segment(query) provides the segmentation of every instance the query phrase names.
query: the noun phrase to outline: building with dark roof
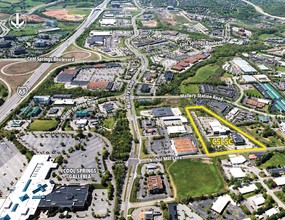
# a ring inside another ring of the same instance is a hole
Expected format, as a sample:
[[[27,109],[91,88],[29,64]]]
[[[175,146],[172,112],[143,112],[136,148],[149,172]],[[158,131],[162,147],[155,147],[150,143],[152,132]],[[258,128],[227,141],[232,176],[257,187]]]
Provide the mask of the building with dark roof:
[[[0,48],[8,48],[12,47],[12,46],[11,42],[7,41],[4,41],[0,42]]]
[[[233,139],[234,144],[237,145],[244,145],[245,144],[245,140],[243,138],[239,133],[235,132],[234,131],[231,135]]]
[[[170,217],[171,220],[178,220],[177,208],[177,204],[173,203],[169,203],[171,204],[168,204],[168,210]]]
[[[24,48],[19,47],[19,48],[14,49],[14,55],[21,55],[26,53],[26,49]]]
[[[56,82],[61,83],[65,83],[72,82],[73,80],[77,75],[79,71],[79,70],[74,68],[72,69],[67,69],[63,70],[60,74],[58,74],[55,80]]]
[[[148,84],[143,84],[141,87],[140,91],[143,93],[149,93],[151,89]]]
[[[106,90],[112,90],[112,89],[114,85],[114,83],[113,82],[109,82],[106,87]]]
[[[2,38],[5,40],[16,40],[17,39],[16,36],[10,35],[6,35]]]
[[[89,187],[88,185],[84,186],[76,185],[70,185],[68,186],[63,186],[53,191],[44,198],[42,198],[38,206],[39,210],[47,210],[50,208],[59,208],[65,210],[74,210],[78,211],[87,209],[89,204],[91,195],[90,192]]]
[[[171,81],[173,79],[174,75],[173,73],[169,72],[168,72],[164,74],[164,77],[166,81]]]
[[[104,45],[105,39],[105,37],[103,36],[91,36],[87,41],[88,44],[91,45],[97,45],[101,46]]]
[[[156,117],[163,117],[170,116],[174,116],[174,115],[170,107],[166,107],[162,108],[153,108],[152,110],[152,114]]]
[[[83,81],[73,80],[75,81],[71,81],[70,85],[77,86],[87,86],[89,82],[90,81]]]
[[[115,110],[114,105],[115,104],[108,102],[110,103],[104,103],[102,106],[104,110],[108,113],[111,113]]]
[[[270,174],[277,173],[284,173],[285,171],[285,165],[284,167],[280,167],[268,169],[268,172],[272,173]]]
[[[55,94],[51,97],[55,98],[60,99],[68,99],[72,98],[72,94]]]

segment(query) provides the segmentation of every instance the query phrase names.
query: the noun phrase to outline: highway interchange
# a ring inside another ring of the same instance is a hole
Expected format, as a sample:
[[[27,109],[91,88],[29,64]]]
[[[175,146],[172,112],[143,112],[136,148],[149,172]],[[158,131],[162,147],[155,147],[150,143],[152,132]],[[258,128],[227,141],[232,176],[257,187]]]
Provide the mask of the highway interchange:
[[[9,98],[0,108],[0,123],[3,122],[6,117],[25,99],[39,83],[38,84],[39,81],[44,75],[51,66],[54,63],[43,63],[37,68],[31,76],[22,86],[22,87],[26,87],[28,91],[25,96],[20,96],[16,93]],[[53,51],[51,52],[50,57],[60,57],[67,47],[73,43],[85,30],[87,28],[97,19],[104,10],[109,2],[111,0],[104,0],[101,4],[94,8],[89,15],[83,22],[69,38],[67,39]]]

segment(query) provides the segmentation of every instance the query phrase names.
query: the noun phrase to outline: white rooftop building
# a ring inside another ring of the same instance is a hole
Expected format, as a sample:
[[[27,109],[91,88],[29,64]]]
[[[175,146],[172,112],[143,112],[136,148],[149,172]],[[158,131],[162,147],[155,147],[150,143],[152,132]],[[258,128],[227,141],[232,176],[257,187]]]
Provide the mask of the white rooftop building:
[[[116,23],[116,19],[101,19],[100,22],[101,26],[114,26]]]
[[[54,185],[49,179],[46,179],[51,169],[57,168],[57,164],[52,161],[49,155],[35,155],[30,162],[27,167],[22,176],[16,184],[15,189],[8,196],[0,208],[0,218],[16,220],[21,220],[28,219],[30,215],[34,215],[36,211],[42,197],[47,195],[53,191]]]
[[[278,213],[280,211],[276,208],[274,207],[270,209],[265,212],[266,216],[269,217]]]
[[[187,132],[184,126],[171,126],[167,127],[167,132],[169,135],[172,134],[187,133]]]
[[[252,201],[256,207],[258,207],[264,204],[265,202],[265,201],[264,197],[260,194],[261,195],[257,195],[253,197],[251,197],[252,199]]]
[[[94,30],[90,31],[90,36],[112,36],[112,31],[99,31]]]
[[[71,99],[66,99],[60,100],[62,99],[57,99],[55,100],[54,101],[54,105],[75,105],[75,100]]]
[[[229,158],[230,160],[233,165],[236,164],[242,164],[246,162],[246,158],[244,156],[240,155],[239,156],[233,155],[229,155]]]
[[[229,170],[231,174],[234,178],[242,178],[246,176],[246,173],[244,171],[243,172],[241,168],[232,168]]]
[[[242,81],[247,82],[245,83],[250,83],[258,81],[252,76],[250,75],[242,75]]]
[[[232,200],[230,196],[229,195],[226,195],[222,196],[218,197],[218,198],[213,204],[211,208],[214,211],[220,214],[221,214],[226,207],[229,203],[230,202],[232,202]]]
[[[244,74],[251,74],[259,72],[254,68],[246,61],[241,58],[237,57],[232,60],[233,68],[239,72],[239,73]]]
[[[285,176],[281,176],[283,177],[278,177],[274,179],[274,182],[278,185],[276,186],[281,186],[285,185]]]
[[[224,135],[228,133],[229,131],[230,133],[230,129],[229,128],[222,125],[221,124],[218,120],[213,120],[215,121],[209,122],[209,124],[214,133],[215,134],[219,134]]]
[[[241,187],[239,188],[238,189],[241,194],[245,194],[255,191],[257,189],[258,189],[255,184],[249,184],[251,185]]]

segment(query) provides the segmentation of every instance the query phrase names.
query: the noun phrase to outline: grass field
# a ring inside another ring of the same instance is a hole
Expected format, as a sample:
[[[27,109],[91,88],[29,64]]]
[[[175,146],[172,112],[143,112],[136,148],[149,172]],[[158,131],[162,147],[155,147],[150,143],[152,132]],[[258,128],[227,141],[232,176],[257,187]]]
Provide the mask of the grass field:
[[[284,72],[285,72],[285,67],[281,66],[278,66],[276,67],[277,71]]]
[[[0,98],[6,98],[8,94],[8,90],[4,83],[3,84],[1,80],[0,82]]]
[[[246,90],[244,91],[246,95],[260,98],[263,98],[263,96],[258,90],[254,89],[248,89],[250,90]]]
[[[277,191],[279,192],[274,192],[274,193],[284,204],[285,200],[285,193],[282,191]]]
[[[58,123],[55,119],[51,119],[53,120],[36,120],[31,123],[29,127],[29,130],[32,131],[50,131],[55,129]]]
[[[270,38],[279,37],[273,34],[262,34],[257,38],[260,40],[265,40],[266,38]]]
[[[260,166],[262,168],[266,168],[270,166],[285,166],[285,153],[275,152],[273,157]]]
[[[188,85],[182,85],[180,86],[180,90],[182,94],[198,94],[199,92],[199,88],[197,84],[190,84]]]
[[[198,196],[215,193],[220,191],[224,189],[224,186],[222,178],[219,174],[217,169],[215,165],[211,163],[205,163],[201,160],[197,160],[187,159],[185,160],[179,160],[175,162],[169,161],[164,162],[168,171],[172,178],[176,189],[178,198],[182,198],[188,196]]]
[[[114,118],[106,118],[108,119],[104,119],[103,122],[103,126],[107,128],[112,129],[114,126],[115,122]]]
[[[219,67],[219,66],[214,64],[210,64],[205,66],[204,66],[198,69],[196,73],[193,77],[191,77],[184,81],[185,82],[197,83],[201,83],[205,81],[206,81],[207,78],[216,71]]]

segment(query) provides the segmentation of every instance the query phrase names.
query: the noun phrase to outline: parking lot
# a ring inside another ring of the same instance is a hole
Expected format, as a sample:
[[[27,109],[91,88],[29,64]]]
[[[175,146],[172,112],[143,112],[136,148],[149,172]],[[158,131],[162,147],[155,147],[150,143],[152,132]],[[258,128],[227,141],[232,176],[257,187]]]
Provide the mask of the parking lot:
[[[68,164],[63,164],[62,168],[93,168],[97,169],[97,173],[91,175],[93,182],[100,182],[99,171],[103,172],[105,171],[101,155],[104,146],[106,146],[102,139],[94,135],[91,137],[76,140],[72,135],[74,133],[70,133],[52,134],[39,132],[34,135],[32,133],[28,133],[22,137],[21,142],[27,147],[35,149],[38,153],[42,153],[51,154],[51,156],[55,158],[57,155],[62,154],[63,149],[68,155]],[[75,146],[79,144],[85,149],[76,150]],[[69,152],[69,147],[73,147],[73,152]],[[96,155],[99,158],[97,163],[95,159]],[[72,181],[77,181],[76,179],[72,179]],[[63,178],[67,176],[62,175]]]
[[[20,153],[12,143],[4,139],[4,140],[0,142],[0,171],[1,175],[0,182],[0,190],[2,193],[4,198],[7,194],[8,193],[7,188],[8,187],[11,189],[13,185],[9,184],[12,182],[15,184],[17,180],[16,178],[20,178],[21,174],[21,173],[25,168],[24,164],[28,164],[26,157]]]

